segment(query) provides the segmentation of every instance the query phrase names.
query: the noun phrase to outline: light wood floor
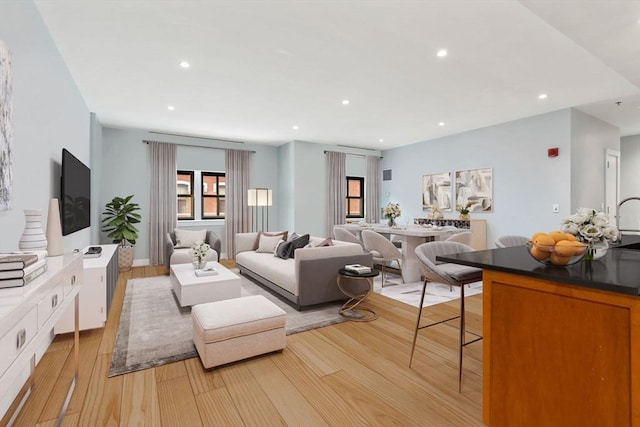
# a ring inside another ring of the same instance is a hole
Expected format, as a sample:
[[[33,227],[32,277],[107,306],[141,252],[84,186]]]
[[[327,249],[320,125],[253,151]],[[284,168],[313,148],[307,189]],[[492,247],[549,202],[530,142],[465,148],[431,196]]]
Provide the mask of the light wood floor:
[[[481,364],[482,340],[465,348],[462,394],[457,389],[457,328],[445,325],[420,331],[412,370],[408,365],[417,309],[377,294],[370,295],[367,305],[379,313],[379,318],[372,322],[349,322],[288,336],[287,347],[284,351],[206,371],[197,358],[111,378],[107,377],[127,279],[164,274],[164,267],[141,267],[120,274],[115,296],[105,328],[82,332],[80,340],[80,376],[63,424],[67,426],[201,426],[261,426],[284,425],[295,426],[348,425],[481,426]],[[17,426],[53,426],[72,376],[72,335],[57,336],[36,368],[36,385],[16,421]],[[467,298],[468,330],[481,331],[481,295]],[[458,302],[429,307],[425,311],[432,319],[458,312]]]

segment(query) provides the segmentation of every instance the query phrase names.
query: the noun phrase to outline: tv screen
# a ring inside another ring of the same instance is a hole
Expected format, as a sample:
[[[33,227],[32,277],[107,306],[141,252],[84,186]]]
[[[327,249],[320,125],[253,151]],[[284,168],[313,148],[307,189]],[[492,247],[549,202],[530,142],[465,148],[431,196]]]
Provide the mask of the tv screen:
[[[67,235],[88,227],[91,225],[90,220],[90,169],[67,150],[63,148],[62,153],[61,200],[62,234]]]

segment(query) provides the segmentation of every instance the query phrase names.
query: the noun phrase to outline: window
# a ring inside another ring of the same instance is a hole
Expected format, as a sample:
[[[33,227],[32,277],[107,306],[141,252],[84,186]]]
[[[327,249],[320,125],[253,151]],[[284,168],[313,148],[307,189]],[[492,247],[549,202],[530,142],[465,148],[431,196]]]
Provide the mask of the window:
[[[177,216],[179,220],[192,220],[195,218],[194,213],[194,171],[178,171],[177,173]]]
[[[224,173],[201,172],[201,179],[202,199],[201,208],[202,219],[224,219],[225,215],[225,191],[226,185]]]
[[[346,218],[360,218],[364,217],[364,177],[347,177]]]

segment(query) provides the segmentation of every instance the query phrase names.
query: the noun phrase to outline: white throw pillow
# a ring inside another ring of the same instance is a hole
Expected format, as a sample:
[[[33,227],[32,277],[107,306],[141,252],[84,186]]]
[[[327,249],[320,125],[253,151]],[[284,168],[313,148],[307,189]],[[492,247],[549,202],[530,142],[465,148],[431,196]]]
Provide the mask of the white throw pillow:
[[[276,246],[278,242],[282,240],[281,236],[267,236],[263,234],[260,237],[258,248],[255,252],[262,253],[273,253]]]
[[[175,229],[176,243],[174,248],[189,248],[197,241],[205,241],[206,237],[207,230],[191,230]]]

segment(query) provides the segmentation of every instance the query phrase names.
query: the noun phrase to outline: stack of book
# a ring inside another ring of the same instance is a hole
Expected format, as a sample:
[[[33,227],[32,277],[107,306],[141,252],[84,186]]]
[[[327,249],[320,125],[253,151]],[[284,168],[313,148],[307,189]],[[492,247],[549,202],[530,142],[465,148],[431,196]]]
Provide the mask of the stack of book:
[[[352,273],[361,274],[371,273],[371,268],[367,266],[365,266],[358,264],[353,264],[349,265],[345,265],[345,270]]]
[[[0,254],[0,288],[18,287],[25,285],[42,274],[47,270],[47,262],[46,251],[35,251],[31,252],[11,253]]]

